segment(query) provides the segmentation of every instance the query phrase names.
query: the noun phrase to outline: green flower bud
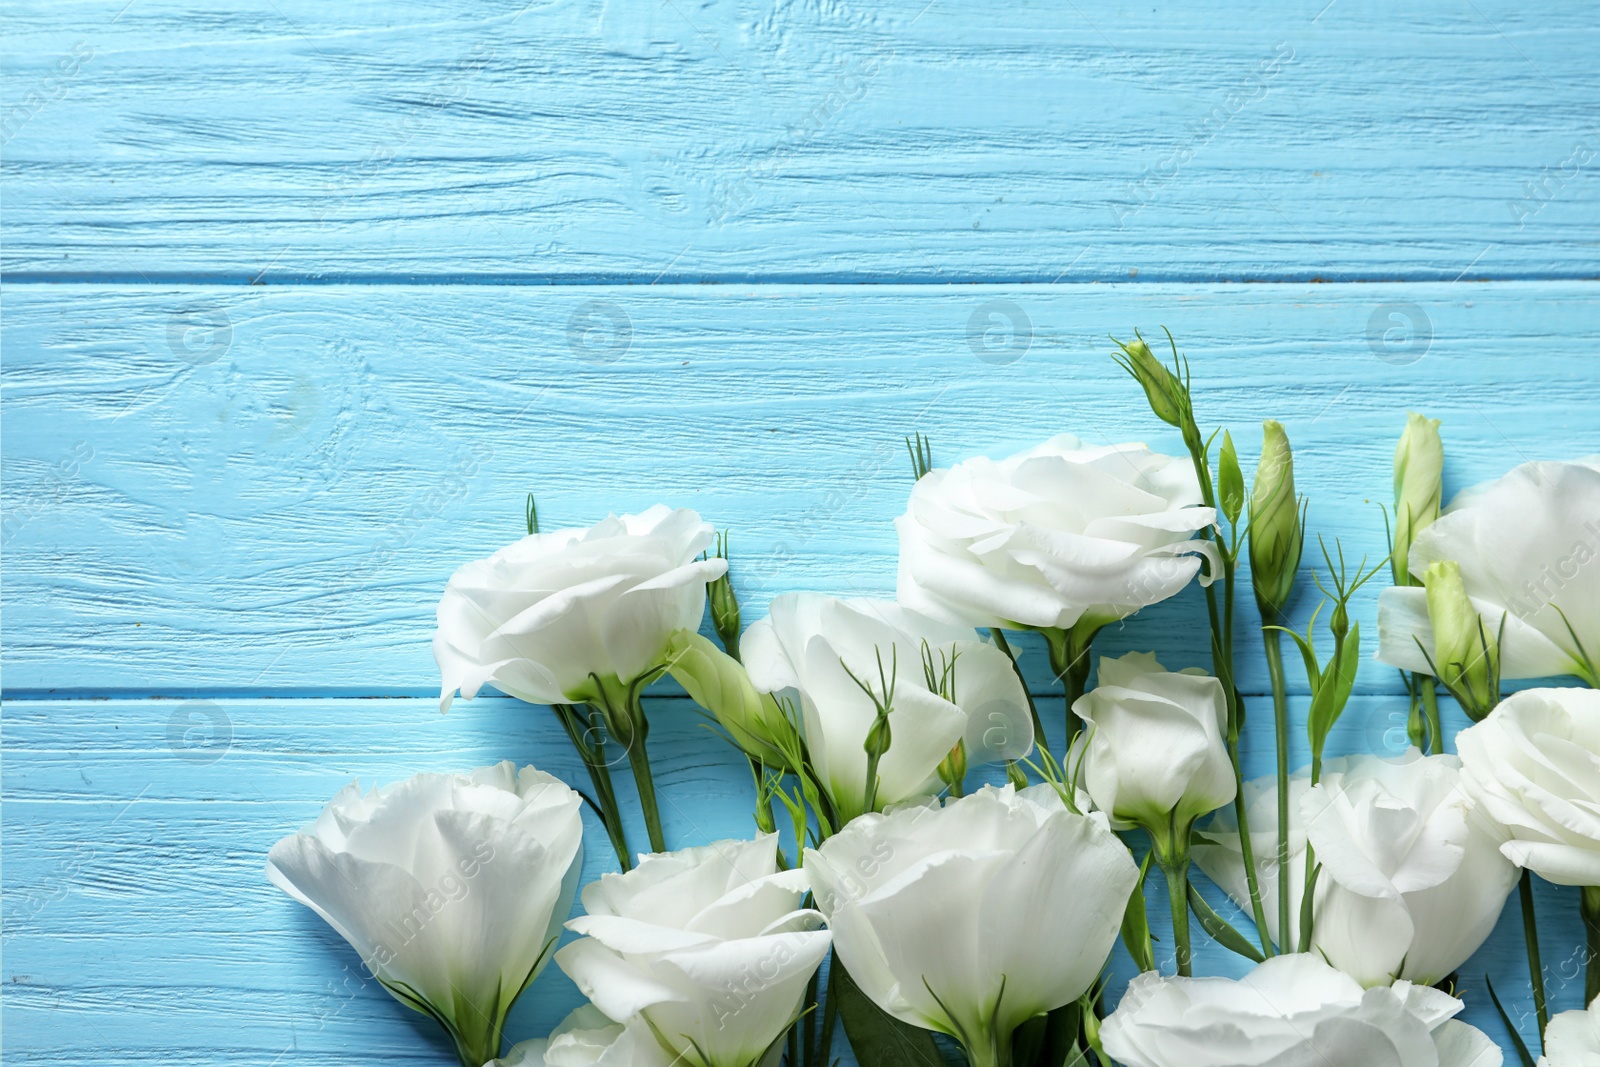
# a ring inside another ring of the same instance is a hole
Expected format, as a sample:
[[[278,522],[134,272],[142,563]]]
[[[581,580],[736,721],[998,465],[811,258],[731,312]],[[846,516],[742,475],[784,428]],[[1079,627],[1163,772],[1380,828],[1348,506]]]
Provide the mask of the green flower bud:
[[[863,748],[870,757],[881,757],[889,748],[892,741],[892,732],[887,712],[878,714],[869,730]]]
[[[1434,635],[1433,663],[1439,678],[1457,699],[1469,716],[1476,721],[1484,719],[1499,701],[1499,653],[1496,635],[1489,631],[1468,597],[1458,564],[1452,561],[1438,561],[1429,566],[1424,575],[1427,604]]]
[[[1175,375],[1156,358],[1141,338],[1127,344],[1118,343],[1127,358],[1123,366],[1143,388],[1153,413],[1164,422],[1175,427],[1181,427],[1183,419],[1182,399],[1185,388]]]
[[[1392,569],[1395,585],[1418,585],[1408,572],[1409,550],[1417,535],[1438,517],[1441,503],[1443,452],[1439,432],[1440,420],[1427,418],[1415,412],[1408,414],[1407,426],[1398,443],[1394,459],[1395,524]]]
[[[1264,614],[1280,614],[1289,600],[1300,559],[1303,540],[1300,503],[1295,490],[1292,450],[1282,424],[1268,419],[1263,425],[1264,440],[1249,506],[1249,555],[1254,592]]]
[[[740,659],[739,642],[741,623],[739,604],[731,583],[731,568],[708,585],[708,597],[713,627],[729,656],[736,660]],[[726,531],[718,535],[716,558],[727,559],[728,536]]]
[[[770,695],[759,693],[740,664],[703,636],[688,630],[680,630],[673,634],[668,644],[668,671],[694,701],[712,714],[742,750],[768,767],[792,769],[784,752],[798,751],[798,737],[795,727]]]
[[[1219,463],[1218,478],[1219,504],[1224,515],[1231,525],[1236,524],[1243,509],[1245,496],[1244,481],[1235,447],[1228,432],[1224,431]]]
[[[964,782],[967,772],[967,757],[964,739],[958,741],[938,767],[939,778],[949,787],[952,796],[959,797],[964,794]]]

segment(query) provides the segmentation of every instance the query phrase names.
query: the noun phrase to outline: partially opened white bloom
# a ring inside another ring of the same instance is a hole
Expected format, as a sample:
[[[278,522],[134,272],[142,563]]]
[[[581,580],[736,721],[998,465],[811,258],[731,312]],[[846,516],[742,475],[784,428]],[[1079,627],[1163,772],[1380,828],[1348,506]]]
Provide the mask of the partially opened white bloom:
[[[1498,480],[1460,493],[1436,521],[1418,534],[1409,551],[1409,570],[1420,580],[1432,562],[1454,562],[1490,637],[1500,634],[1500,671],[1505,679],[1573,675],[1600,686],[1593,669],[1600,661],[1600,526],[1600,459],[1599,455],[1574,462],[1528,462]],[[1423,587],[1386,588],[1379,597],[1379,661],[1407,670],[1432,674],[1428,659],[1437,660]]]
[[[992,1064],[1023,1021],[1079,998],[1097,977],[1114,942],[1138,874],[1131,857],[1102,814],[1080,815],[1067,810],[1049,785],[1017,790],[986,786],[964,798],[862,816],[804,856],[818,904],[834,934],[835,957],[874,1004],[904,1022],[951,1035],[964,1045],[974,1065]]]
[[[714,538],[714,530],[693,511],[657,505],[638,515],[612,516],[592,527],[533,534],[455,571],[438,606],[434,653],[443,677],[441,704],[447,709],[457,689],[470,700],[486,682],[508,694],[537,704],[591,699],[594,674],[604,683],[627,682],[664,663],[667,643],[674,631],[698,629],[704,612],[706,584],[727,571],[724,559],[695,560]]]
[[[593,1006],[587,1004],[568,1015],[547,1039],[536,1039],[519,1043],[506,1056],[486,1067],[674,1067],[670,1056],[661,1048],[643,1020],[636,1020],[626,1025],[614,1022]]]
[[[1149,971],[1133,979],[1116,1010],[1103,1022],[1099,1033],[1106,1053],[1123,1067],[1500,1067],[1503,1054],[1482,1031],[1452,1020],[1464,1003],[1441,991],[1403,981],[1389,987],[1367,989],[1310,953],[1272,957],[1238,980],[1215,977],[1164,977]]]
[[[696,1067],[749,1067],[756,1065],[799,1015],[807,984],[828,951],[830,938],[817,911],[801,907],[808,886],[805,871],[777,869],[777,835],[769,834],[750,841],[731,841],[642,857],[634,871],[607,875],[583,889],[584,916],[569,921],[569,928],[584,936],[558,951],[557,962],[601,1012],[614,1020],[643,1020],[662,1047]]]
[[[805,593],[779,595],[770,604],[769,614],[746,631],[742,644],[745,665],[757,689],[798,701],[809,754],[818,775],[844,819],[861,812],[866,803],[868,759],[865,744],[878,712],[873,699],[857,682],[866,683],[881,701],[886,680],[892,682],[891,743],[877,765],[876,809],[941,789],[937,768],[959,741],[965,744],[967,761],[972,765],[1024,756],[1033,746],[1032,721],[1026,694],[1007,655],[968,628],[936,622],[894,602],[839,599]]]
[[[1082,753],[1083,784],[1097,808],[1110,814],[1116,828],[1176,826],[1185,843],[1193,820],[1234,800],[1236,785],[1225,740],[1226,708],[1222,683],[1202,671],[1166,672],[1152,653],[1129,653],[1119,659],[1100,659],[1097,687],[1074,703],[1072,710],[1086,723],[1067,766],[1079,767],[1077,754]]]
[[[1190,459],[1155,454],[1141,444],[1091,446],[1070,435],[1062,435],[1001,461],[980,457],[926,475],[916,482],[905,513],[896,520],[900,543],[898,598],[914,609],[951,622],[974,626],[1070,628],[1078,624],[1101,626],[1178,593],[1196,574],[1209,544],[1192,536],[1215,521],[1215,511],[1205,507]]]
[[[1485,720],[1456,735],[1467,788],[1503,835],[1502,851],[1509,860],[1556,884],[1600,887],[1600,691],[1576,688],[1546,688],[1520,691],[1504,700]]]
[[[1517,878],[1516,868],[1500,855],[1492,825],[1471,806],[1455,756],[1423,756],[1414,749],[1394,760],[1365,756],[1329,761],[1316,788],[1303,775],[1294,779],[1290,842],[1291,918],[1298,925],[1305,878],[1305,848],[1308,839],[1322,870],[1317,882],[1311,948],[1365,986],[1382,985],[1400,978],[1431,985],[1454,972],[1488,937]],[[1215,823],[1194,853],[1202,869],[1248,910],[1248,891],[1232,813]],[[1275,854],[1276,829],[1275,782],[1263,780],[1249,784],[1252,843],[1260,870],[1263,899],[1276,899]],[[1266,909],[1273,939],[1282,944],[1273,909]]]
[[[1545,1055],[1538,1060],[1538,1067],[1600,1067],[1600,998],[1596,998],[1586,1010],[1564,1012],[1551,1017],[1544,1038]]]
[[[359,953],[366,968],[401,1002],[436,1019],[451,1032],[463,1062],[475,1067],[498,1055],[506,1012],[548,961],[573,900],[581,861],[581,797],[553,776],[508,762],[462,774],[424,774],[364,794],[354,782],[334,798],[312,826],[273,845],[266,870],[272,883],[317,912]]]

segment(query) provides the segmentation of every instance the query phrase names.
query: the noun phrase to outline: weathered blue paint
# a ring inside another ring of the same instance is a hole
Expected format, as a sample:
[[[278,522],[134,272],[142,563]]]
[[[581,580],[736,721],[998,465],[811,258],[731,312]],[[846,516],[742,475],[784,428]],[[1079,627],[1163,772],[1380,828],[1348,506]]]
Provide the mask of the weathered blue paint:
[[[15,1064],[444,1064],[450,1057],[429,1026],[365,982],[339,939],[261,877],[264,851],[346,783],[513,758],[580,777],[546,711],[489,698],[437,715],[429,641],[433,604],[453,567],[518,535],[523,493],[536,489],[549,524],[576,524],[666,499],[734,530],[735,578],[752,619],[776,591],[892,592],[895,516],[909,487],[901,435],[929,432],[939,461],[1018,448],[1055,432],[1179,447],[1108,360],[1108,335],[1170,326],[1193,361],[1203,422],[1230,426],[1249,464],[1263,416],[1288,425],[1314,530],[1381,557],[1392,442],[1409,407],[1443,418],[1452,491],[1527,459],[1600,452],[1594,364],[1600,29],[1586,4],[1234,2],[1226,10],[1026,3],[976,13],[958,5],[504,0],[480,5],[260,3],[217,12],[188,0],[8,4],[0,126],[4,157],[4,517],[4,1053]],[[750,832],[748,772],[667,688],[651,705],[668,837],[683,845]],[[1206,662],[1203,614],[1193,590],[1105,635],[1105,652],[1155,648],[1172,667]],[[1395,677],[1368,664],[1332,750],[1393,750],[1403,737]],[[1480,984],[1492,972],[1520,1013],[1529,1005],[1514,906],[1462,977],[1469,1019],[1500,1036]],[[1574,894],[1539,885],[1555,1009],[1578,1006]],[[544,1033],[578,998],[553,968],[516,1013],[516,1036]],[[1257,699],[1266,682],[1253,655],[1241,683]],[[1264,737],[1251,736],[1252,772],[1270,769]],[[606,867],[602,836],[590,834],[589,873]],[[1371,635],[1374,597],[1362,593],[1355,616]],[[1041,651],[1030,648],[1030,678],[1047,694]],[[1238,970],[1208,944],[1200,967]]]

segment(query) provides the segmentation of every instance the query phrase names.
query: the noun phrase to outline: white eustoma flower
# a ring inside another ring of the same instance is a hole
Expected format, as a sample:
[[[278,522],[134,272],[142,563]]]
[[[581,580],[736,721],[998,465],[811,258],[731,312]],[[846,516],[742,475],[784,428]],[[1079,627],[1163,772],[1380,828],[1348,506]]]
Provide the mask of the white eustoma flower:
[[[543,704],[594,699],[595,676],[605,685],[625,684],[665,663],[665,649],[674,631],[698,629],[704,612],[707,583],[726,572],[725,559],[695,559],[714,539],[714,531],[695,511],[657,505],[638,515],[612,516],[590,528],[536,533],[455,571],[438,606],[434,653],[443,677],[441,704],[447,709],[457,689],[470,700],[486,682],[514,697]]]
[[[516,998],[546,965],[571,906],[581,863],[581,797],[553,776],[508,762],[460,774],[423,774],[364,794],[355,782],[339,793],[310,827],[273,845],[266,868],[269,880],[323,917],[360,955],[366,969],[401,1002],[434,1018],[453,1035],[462,1063],[477,1067],[498,1055],[504,1020]]]
[[[615,1023],[592,1005],[587,1004],[568,1015],[547,1039],[536,1039],[519,1043],[504,1057],[485,1067],[675,1067],[672,1059],[660,1046],[642,1018],[626,1024]]]
[[[1600,464],[1599,456],[1571,462],[1528,462],[1498,480],[1460,493],[1433,523],[1417,535],[1409,553],[1409,569],[1419,580],[1433,562],[1454,561],[1490,638],[1500,634],[1500,671],[1505,679],[1573,675],[1600,687],[1600,563]],[[1379,661],[1407,670],[1430,674],[1429,657],[1437,662],[1425,591],[1420,586],[1384,589],[1379,598]]]
[[[672,1056],[697,1067],[748,1067],[759,1062],[799,1015],[808,982],[829,949],[830,937],[818,912],[801,906],[809,884],[803,870],[779,871],[776,834],[749,841],[731,841],[642,857],[634,871],[605,875],[582,891],[586,914],[567,923],[581,938],[558,951],[557,963],[606,1017],[622,1020],[642,1019]]]
[[[879,710],[860,683],[866,683],[881,702],[887,681],[893,688],[889,746],[876,767],[875,809],[941,789],[937,767],[960,741],[971,765],[1024,756],[1033,746],[1032,721],[1026,694],[1007,655],[968,628],[939,623],[891,601],[844,600],[803,592],[775,597],[765,618],[752,625],[743,638],[744,665],[758,690],[798,701],[809,756],[843,823],[866,808],[868,759],[865,744]]]
[[[1445,755],[1423,756],[1414,749],[1394,760],[1363,756],[1329,761],[1316,788],[1302,775],[1292,780],[1290,856],[1291,941],[1296,941],[1305,880],[1305,850],[1308,839],[1322,870],[1317,879],[1311,949],[1368,987],[1402,979],[1430,985],[1454,972],[1487,939],[1518,876],[1514,867],[1500,855],[1494,828],[1472,805],[1462,782],[1457,758]],[[1232,812],[1220,816],[1193,853],[1202,869],[1244,908],[1249,909],[1247,885]],[[1265,778],[1247,785],[1252,837],[1264,899],[1277,899],[1275,782]],[[1267,909],[1269,932],[1280,945],[1284,943],[1271,907]]]
[[[1225,740],[1226,706],[1222,683],[1200,670],[1167,673],[1153,654],[1134,652],[1117,659],[1100,659],[1097,688],[1074,702],[1072,710],[1086,724],[1066,765],[1083,770],[1082,784],[1099,809],[1108,813],[1119,830],[1138,825],[1153,831],[1171,826],[1185,843],[1193,820],[1234,800],[1236,784]]]
[[[1538,1060],[1538,1067],[1600,1067],[1600,998],[1596,998],[1586,1010],[1563,1012],[1550,1018],[1544,1037],[1545,1054]]]
[[[903,807],[887,815],[865,814],[804,856],[817,900],[834,934],[835,960],[878,1007],[907,1023],[951,1035],[963,1044],[974,1067],[1004,1062],[1014,1030],[1027,1019],[1076,1000],[1095,981],[1118,934],[1126,904],[1138,878],[1136,865],[1101,813],[1082,815],[1067,810],[1049,785],[1017,790],[985,786],[965,798]]]
[[[1510,861],[1558,884],[1600,888],[1600,691],[1576,688],[1545,688],[1520,691],[1504,700],[1485,720],[1456,735],[1466,786],[1488,817],[1495,822],[1506,838],[1500,849]]]
[[[1464,1004],[1442,991],[1403,981],[1389,987],[1367,989],[1311,954],[1291,954],[1269,958],[1237,981],[1218,977],[1164,977],[1149,971],[1133,979],[1116,1010],[1101,1024],[1100,1037],[1107,1054],[1124,1067],[1500,1067],[1503,1054],[1483,1032],[1452,1019]]]
[[[900,540],[898,599],[921,612],[962,625],[1069,629],[1081,623],[1094,628],[1178,593],[1195,576],[1211,545],[1192,536],[1216,521],[1213,509],[1201,507],[1201,492],[1190,460],[1153,453],[1140,443],[1093,447],[1068,434],[1002,460],[977,457],[921,477],[912,491],[906,512],[895,520]]]

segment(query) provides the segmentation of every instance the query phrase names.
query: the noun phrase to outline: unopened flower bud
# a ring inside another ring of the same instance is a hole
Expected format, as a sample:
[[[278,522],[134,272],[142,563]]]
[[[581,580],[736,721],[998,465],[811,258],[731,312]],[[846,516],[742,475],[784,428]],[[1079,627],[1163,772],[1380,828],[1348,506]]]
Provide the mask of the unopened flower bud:
[[[1153,413],[1165,423],[1177,427],[1182,425],[1182,399],[1185,389],[1176,376],[1155,357],[1143,340],[1137,339],[1127,344],[1118,343],[1127,357],[1124,366],[1144,390]]]
[[[870,757],[881,757],[889,748],[892,741],[892,733],[887,712],[878,714],[869,730],[863,747]]]
[[[1394,482],[1395,520],[1392,568],[1395,585],[1417,585],[1408,571],[1409,550],[1417,535],[1439,517],[1441,503],[1443,451],[1439,432],[1440,420],[1427,418],[1415,412],[1408,414],[1407,426],[1400,439],[1394,456]]]
[[[939,777],[950,789],[952,795],[958,797],[964,794],[964,782],[967,771],[967,760],[965,740],[957,742],[943,761],[939,764],[938,771]]]
[[[1292,452],[1285,430],[1278,421],[1268,420],[1263,424],[1263,449],[1256,473],[1249,508],[1249,554],[1253,587],[1263,614],[1279,615],[1288,603],[1300,559],[1303,539],[1300,502],[1295,489]]]
[[[1474,721],[1483,720],[1499,701],[1499,652],[1496,634],[1489,631],[1467,594],[1458,564],[1452,561],[1438,561],[1429,566],[1424,575],[1427,603],[1434,636],[1434,665],[1439,677]]]

